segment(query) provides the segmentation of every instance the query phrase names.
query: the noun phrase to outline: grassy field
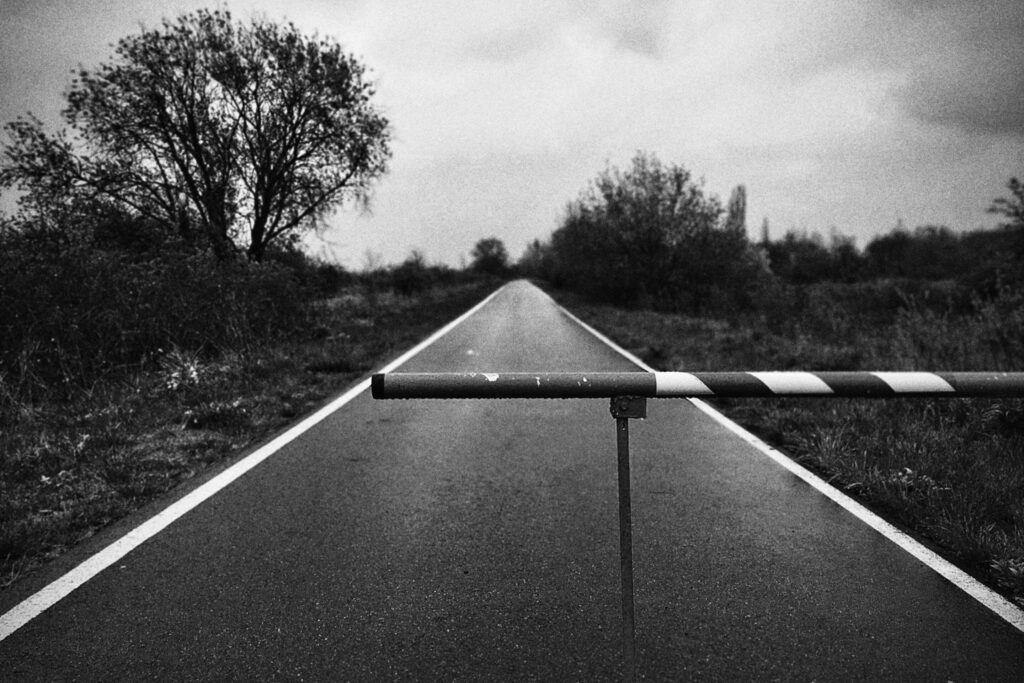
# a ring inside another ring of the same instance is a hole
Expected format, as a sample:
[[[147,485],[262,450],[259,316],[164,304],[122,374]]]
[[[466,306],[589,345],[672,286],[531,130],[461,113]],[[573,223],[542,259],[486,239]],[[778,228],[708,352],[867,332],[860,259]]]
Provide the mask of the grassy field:
[[[175,349],[166,350],[144,370],[126,371],[56,401],[7,401],[0,431],[0,588],[5,588],[41,564],[212,465],[264,439],[312,411],[371,370],[465,311],[497,286],[494,282],[478,281],[405,294],[354,285],[316,304],[311,327],[285,341],[207,357]]]
[[[749,399],[713,402],[727,415],[869,507],[1024,608],[1024,400],[939,399],[901,399],[868,400]],[[982,369],[1019,370],[1022,308],[1014,295],[977,307],[962,316],[943,315],[929,309],[905,309],[890,320],[869,322],[843,312],[835,296],[824,297],[825,311],[811,307],[782,326],[751,318],[728,321],[596,305],[567,292],[551,291],[557,301],[659,370],[959,370]]]

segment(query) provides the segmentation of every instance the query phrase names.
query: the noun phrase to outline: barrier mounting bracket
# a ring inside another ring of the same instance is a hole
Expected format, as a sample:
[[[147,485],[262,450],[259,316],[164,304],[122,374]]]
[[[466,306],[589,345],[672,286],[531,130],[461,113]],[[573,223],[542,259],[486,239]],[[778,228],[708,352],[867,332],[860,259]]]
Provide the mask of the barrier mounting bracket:
[[[647,415],[646,397],[620,396],[618,397],[613,397],[610,402],[610,411],[613,417],[617,419],[645,419]]]

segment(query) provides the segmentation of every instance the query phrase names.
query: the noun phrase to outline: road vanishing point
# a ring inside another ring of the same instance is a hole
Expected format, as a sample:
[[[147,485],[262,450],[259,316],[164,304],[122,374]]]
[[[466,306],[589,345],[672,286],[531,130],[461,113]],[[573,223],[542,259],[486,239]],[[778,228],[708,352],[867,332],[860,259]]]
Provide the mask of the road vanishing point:
[[[0,595],[0,681],[135,681],[620,680],[625,677],[621,644],[615,426],[606,400],[455,400],[373,401],[366,380],[293,428],[98,535]],[[637,678],[672,681],[1024,681],[1024,619],[1018,609],[977,586],[967,587],[877,529],[827,488],[698,403],[684,400],[650,400],[647,420],[631,422]],[[535,286],[521,280],[505,286],[471,312],[384,369],[405,372],[641,372],[646,370],[575,320]]]

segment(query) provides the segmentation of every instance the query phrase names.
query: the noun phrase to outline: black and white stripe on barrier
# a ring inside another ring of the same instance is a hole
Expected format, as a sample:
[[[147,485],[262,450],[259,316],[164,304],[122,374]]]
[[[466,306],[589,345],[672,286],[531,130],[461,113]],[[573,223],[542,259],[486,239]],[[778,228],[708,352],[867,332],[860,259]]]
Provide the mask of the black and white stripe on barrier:
[[[373,375],[372,394],[376,399],[517,398],[605,398],[623,396],[678,398],[709,397],[847,397],[878,398],[903,396],[932,397],[1024,397],[1024,372],[1003,373],[992,372],[662,372],[514,373],[387,373]]]

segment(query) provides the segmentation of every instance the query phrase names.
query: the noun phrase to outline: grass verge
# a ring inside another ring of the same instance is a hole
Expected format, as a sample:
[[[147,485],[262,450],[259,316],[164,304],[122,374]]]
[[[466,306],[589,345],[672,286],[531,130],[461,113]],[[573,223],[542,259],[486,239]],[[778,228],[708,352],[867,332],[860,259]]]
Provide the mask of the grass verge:
[[[0,589],[5,588],[98,530],[147,503],[216,462],[270,436],[316,408],[387,359],[409,347],[466,310],[495,288],[495,283],[474,283],[436,287],[406,296],[356,285],[315,305],[312,327],[286,341],[208,357],[177,349],[166,350],[152,367],[107,378],[62,400],[34,404],[10,401],[0,423]]]
[[[1024,608],[1024,399],[888,399],[882,400],[736,399],[712,401],[719,410],[919,540],[1016,604]],[[899,343],[913,327],[905,317],[888,326],[879,326],[845,342],[818,338],[804,330],[789,334],[770,331],[755,322],[725,321],[597,305],[569,292],[550,290],[551,295],[574,313],[658,370],[867,370],[906,369],[908,347]],[[944,344],[973,335],[971,320],[951,325],[939,339]],[[922,319],[919,332],[925,332],[934,321]],[[921,367],[934,370],[973,369],[968,367]],[[894,358],[900,359],[901,367],[891,367]]]

